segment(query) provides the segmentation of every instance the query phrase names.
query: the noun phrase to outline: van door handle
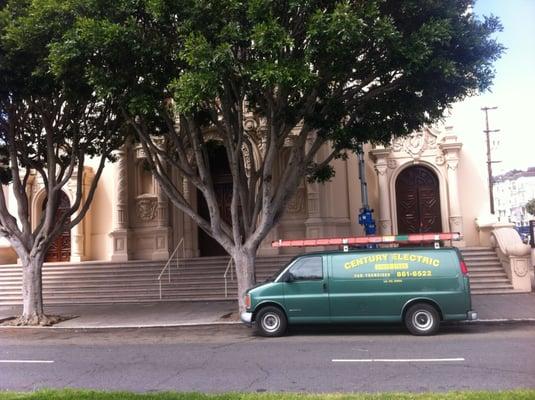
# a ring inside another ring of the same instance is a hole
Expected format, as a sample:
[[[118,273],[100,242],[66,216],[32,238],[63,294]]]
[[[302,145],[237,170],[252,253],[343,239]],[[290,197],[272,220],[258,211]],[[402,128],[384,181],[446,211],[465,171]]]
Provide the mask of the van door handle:
[[[325,283],[323,283],[323,290],[326,291],[327,289],[327,284]]]

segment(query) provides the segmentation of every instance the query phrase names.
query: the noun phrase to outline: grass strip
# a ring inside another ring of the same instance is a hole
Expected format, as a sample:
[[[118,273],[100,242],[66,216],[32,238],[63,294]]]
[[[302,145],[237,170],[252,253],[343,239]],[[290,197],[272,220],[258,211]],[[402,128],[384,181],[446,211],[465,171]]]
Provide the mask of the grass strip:
[[[521,390],[492,392],[484,391],[461,391],[441,393],[388,393],[366,394],[315,394],[293,393],[223,393],[219,394],[185,393],[168,392],[150,393],[110,392],[68,389],[60,390],[46,390],[24,393],[14,392],[0,392],[0,400],[136,400],[270,400],[404,400],[535,400],[535,390]]]

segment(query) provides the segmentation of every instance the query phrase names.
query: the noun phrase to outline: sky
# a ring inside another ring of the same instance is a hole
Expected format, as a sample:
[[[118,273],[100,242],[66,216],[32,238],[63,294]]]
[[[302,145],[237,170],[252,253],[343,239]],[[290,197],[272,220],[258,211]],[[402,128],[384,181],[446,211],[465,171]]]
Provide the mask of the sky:
[[[495,64],[496,74],[491,91],[476,97],[469,98],[453,107],[451,120],[447,123],[452,125],[454,132],[462,133],[463,140],[467,135],[475,139],[465,144],[476,146],[484,144],[485,115],[481,107],[499,107],[495,110],[489,111],[489,121],[490,129],[500,129],[499,133],[491,133],[491,138],[500,142],[498,148],[492,153],[492,158],[500,163],[493,164],[493,176],[514,169],[524,170],[530,167],[535,167],[535,0],[478,0],[474,8],[475,14],[480,16],[492,14],[500,18],[504,30],[496,35],[496,39],[506,47],[506,51]],[[482,162],[486,161],[486,149],[482,147]]]

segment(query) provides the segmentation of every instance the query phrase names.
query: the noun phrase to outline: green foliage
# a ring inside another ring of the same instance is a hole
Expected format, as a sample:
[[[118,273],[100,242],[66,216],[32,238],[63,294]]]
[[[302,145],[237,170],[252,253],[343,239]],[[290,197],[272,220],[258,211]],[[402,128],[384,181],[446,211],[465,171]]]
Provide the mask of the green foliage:
[[[80,400],[392,400],[396,399],[403,400],[528,400],[535,399],[535,390],[498,391],[493,392],[473,391],[468,391],[437,393],[384,393],[370,394],[366,393],[358,394],[312,394],[290,393],[228,393],[214,394],[192,393],[177,393],[173,392],[151,393],[109,392],[66,389],[68,390],[41,390],[36,392],[22,393],[4,392],[0,394],[0,400],[69,400],[73,399]]]
[[[158,130],[162,128],[161,102],[172,95],[178,113],[192,116],[207,109],[236,108],[244,99],[259,115],[272,115],[276,126],[304,121],[338,149],[353,149],[356,142],[388,142],[392,135],[403,135],[441,118],[447,107],[454,102],[488,88],[493,78],[492,63],[504,49],[492,39],[492,34],[502,28],[494,16],[480,20],[466,11],[471,0],[448,0],[437,2],[418,0],[368,0],[363,2],[304,0],[286,2],[222,0],[218,2],[181,0],[171,2],[162,0],[141,1],[127,0],[104,4],[71,0],[57,10],[86,7],[85,15],[77,17],[75,28],[61,40],[52,44],[50,60],[54,73],[61,75],[71,73],[85,75],[102,97],[120,97],[126,109],[143,116]]]
[[[305,175],[311,180],[326,181],[335,173],[329,162],[357,149],[360,143],[389,143],[393,136],[404,135],[439,120],[450,105],[466,96],[488,89],[493,77],[493,62],[504,50],[491,36],[502,28],[495,17],[479,19],[468,11],[474,0],[328,0],[290,0],[281,2],[268,0],[126,0],[107,2],[100,0],[69,0],[58,7],[70,27],[59,40],[51,40],[46,61],[54,79],[60,79],[68,90],[90,86],[89,92],[117,107],[143,144],[157,178],[173,203],[222,244],[228,252],[251,239],[250,248],[256,248],[283,213],[286,204]],[[234,186],[232,227],[216,211],[213,180],[210,176],[209,151],[206,141],[215,135],[225,146]],[[210,220],[200,216],[181,195],[180,190],[158,165],[162,159],[190,181],[212,203]],[[167,147],[162,152],[151,140],[155,135],[162,136]],[[244,126],[244,116],[254,115],[254,122]],[[61,0],[45,0],[49,5]]]
[[[525,207],[527,212],[532,215],[535,216],[535,199],[532,199],[526,203]]]
[[[15,152],[19,167],[46,168],[52,161],[47,150],[47,135],[51,135],[55,153],[54,161],[65,168],[74,157],[78,157],[80,153],[91,156],[107,153],[121,143],[122,137],[119,131],[121,116],[117,114],[113,101],[109,97],[99,96],[94,90],[93,82],[84,78],[88,75],[84,64],[67,64],[80,50],[70,46],[66,37],[73,29],[91,2],[71,0],[67,1],[59,0],[27,1],[12,0],[2,3],[0,10],[0,143],[4,144],[0,151],[7,153],[9,144],[16,145],[10,149]],[[5,169],[13,167],[2,160],[1,177],[3,182],[12,178]],[[59,53],[53,49],[61,45],[66,51]],[[61,63],[64,69],[53,68]]]

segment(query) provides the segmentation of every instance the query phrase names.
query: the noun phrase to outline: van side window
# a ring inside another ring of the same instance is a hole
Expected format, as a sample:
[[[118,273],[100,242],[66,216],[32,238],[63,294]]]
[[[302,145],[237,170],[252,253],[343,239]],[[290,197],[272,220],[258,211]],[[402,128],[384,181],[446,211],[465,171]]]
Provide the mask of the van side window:
[[[291,267],[289,271],[293,276],[294,280],[319,280],[323,279],[322,257],[307,257],[297,261],[292,267]]]

